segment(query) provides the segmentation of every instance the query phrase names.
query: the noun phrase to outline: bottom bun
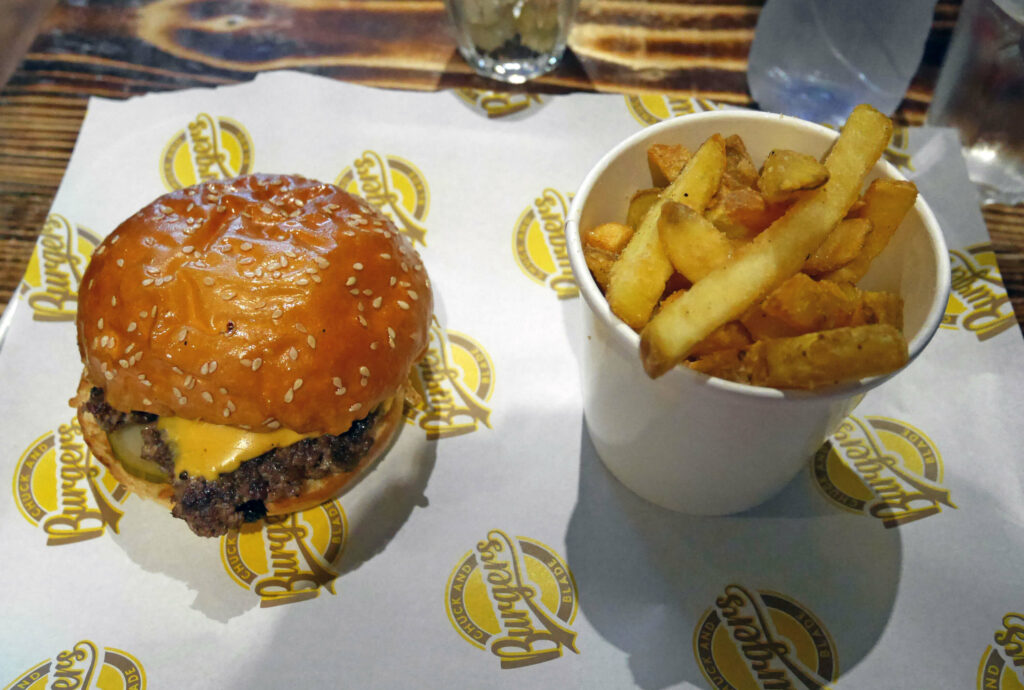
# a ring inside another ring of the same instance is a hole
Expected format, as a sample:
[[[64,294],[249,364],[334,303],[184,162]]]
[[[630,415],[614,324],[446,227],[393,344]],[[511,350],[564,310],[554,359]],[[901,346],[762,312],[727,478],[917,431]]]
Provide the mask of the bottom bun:
[[[354,484],[373,464],[389,450],[402,425],[405,391],[401,390],[396,396],[382,404],[382,409],[369,432],[375,441],[352,470],[330,475],[319,479],[307,479],[297,496],[265,503],[268,515],[280,515],[303,511],[340,495]],[[106,433],[92,414],[84,409],[84,403],[88,401],[92,385],[84,375],[76,396],[69,401],[69,405],[76,408],[84,439],[94,455],[112,474],[118,482],[140,497],[157,502],[171,510],[174,504],[174,487],[170,484],[151,482],[128,472],[116,458]]]

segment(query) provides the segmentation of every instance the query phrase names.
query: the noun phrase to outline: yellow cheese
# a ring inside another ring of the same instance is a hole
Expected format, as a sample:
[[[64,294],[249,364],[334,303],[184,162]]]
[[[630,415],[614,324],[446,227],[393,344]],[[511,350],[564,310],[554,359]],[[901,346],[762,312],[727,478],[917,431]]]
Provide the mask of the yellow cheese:
[[[267,433],[255,433],[236,428],[174,417],[161,416],[157,422],[157,427],[162,430],[173,451],[175,462],[175,477],[184,471],[193,477],[203,477],[209,480],[215,479],[221,474],[233,471],[244,461],[258,456],[274,448],[289,446],[305,438],[314,437],[321,434],[302,434],[284,429]]]

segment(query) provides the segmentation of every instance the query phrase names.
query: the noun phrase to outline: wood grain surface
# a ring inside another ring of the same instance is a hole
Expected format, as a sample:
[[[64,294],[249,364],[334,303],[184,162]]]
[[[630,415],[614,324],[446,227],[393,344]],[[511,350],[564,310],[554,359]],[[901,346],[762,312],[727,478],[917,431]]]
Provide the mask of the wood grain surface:
[[[0,309],[13,297],[65,169],[83,119],[88,97],[124,98],[143,93],[241,82],[266,69],[295,69],[365,85],[424,90],[460,87],[494,88],[494,84],[475,75],[456,52],[441,0],[267,0],[257,3],[244,0],[77,0],[58,3],[39,24],[20,27],[36,36],[24,56],[10,54],[19,48],[0,45],[0,79],[7,65],[17,65],[0,94]],[[762,2],[758,0],[582,0],[570,41],[571,51],[559,69],[526,87],[529,91],[671,92],[754,106],[746,87],[746,62]],[[959,9],[959,2],[938,2],[922,62],[895,117],[905,124],[922,124]],[[1024,207],[988,206],[983,211],[1018,320],[1024,320]]]

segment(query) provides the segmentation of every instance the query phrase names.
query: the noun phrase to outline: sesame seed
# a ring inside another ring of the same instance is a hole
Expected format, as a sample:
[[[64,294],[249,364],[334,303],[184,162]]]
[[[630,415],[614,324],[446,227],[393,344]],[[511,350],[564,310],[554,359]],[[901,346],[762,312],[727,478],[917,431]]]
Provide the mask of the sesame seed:
[[[222,413],[225,418],[229,416],[232,412],[226,407],[225,406]]]
[[[137,329],[137,325],[135,321],[129,323],[126,329],[127,332],[132,332]]]
[[[309,346],[313,349],[317,348],[315,347],[317,342],[314,336],[310,335],[307,338],[307,342]]]
[[[187,398],[184,396],[180,396],[178,399],[178,404],[181,405],[185,405],[187,402]]]
[[[135,343],[130,343],[128,347],[126,349],[124,353],[129,354],[133,351],[135,347]]]
[[[283,317],[283,311],[279,309],[275,309],[272,313],[272,318],[275,319],[281,318],[282,315]]]
[[[407,289],[407,293],[409,296],[413,301],[417,301],[419,298],[418,293],[411,289]]]
[[[209,368],[208,363],[203,363],[200,368],[200,371],[203,376],[208,375],[209,371]]]
[[[151,400],[147,398],[143,398],[143,403],[148,406],[152,405],[152,401]]]
[[[178,332],[177,337],[179,341],[183,341],[187,338],[188,332],[188,327],[182,327]]]
[[[264,425],[272,429],[277,429],[281,426],[280,422],[279,422],[275,420]]]
[[[382,253],[381,252],[380,257],[387,260],[392,258],[391,254],[387,253]]]
[[[236,411],[237,407],[233,402],[234,401],[228,400],[226,406],[227,404],[227,408],[231,410],[232,412]]]
[[[297,254],[292,250],[290,249],[286,249],[284,253],[287,257],[292,258],[297,258]]]
[[[215,282],[213,278],[208,276],[203,278],[203,281],[204,285],[209,286],[213,286]]]
[[[339,395],[337,396],[344,395],[347,391],[348,390],[344,387],[340,387],[335,390],[335,395]]]
[[[356,277],[352,276],[347,279],[345,285],[350,287],[356,283]]]
[[[186,207],[186,212],[188,212],[190,211],[194,208],[195,204],[191,202],[190,202],[187,208]]]
[[[107,380],[112,380],[114,377],[114,373],[111,371],[105,371],[104,374]]]
[[[118,258],[116,261],[117,266],[120,267],[124,267],[125,263],[123,258]]]
[[[252,361],[244,357],[240,359],[240,363],[245,367],[251,367]]]
[[[377,350],[379,346],[379,342],[374,341],[369,346],[371,350]]]
[[[129,364],[127,360],[123,359],[119,359],[119,365],[123,368],[128,368]]]
[[[405,310],[409,310],[410,308],[409,304],[406,302],[402,300],[397,300],[396,303],[401,309]]]
[[[391,276],[389,283],[390,286],[394,286],[396,284],[397,280],[396,276]]]
[[[356,403],[351,406],[350,405],[349,411],[351,412],[355,412],[362,408],[362,404],[360,403]]]
[[[311,276],[311,278],[314,282],[318,284],[322,282],[322,280],[319,275],[315,274]]]
[[[228,392],[228,390],[224,387],[219,387],[219,392],[222,394],[226,395]]]
[[[217,361],[213,361],[209,362],[209,373],[212,373],[211,374],[216,370],[218,365]]]
[[[190,390],[194,387],[195,383],[195,378],[191,375],[187,375],[184,381],[184,386],[185,384],[186,389]]]
[[[361,375],[365,377],[369,377],[370,375],[370,370],[365,366],[361,366],[359,370]]]
[[[363,303],[359,302],[357,306],[359,312],[363,312],[365,311],[365,307]]]
[[[298,353],[295,347],[291,347],[288,352],[289,357],[294,361],[297,360],[298,354]]]
[[[97,329],[102,330],[104,325],[104,321],[101,317],[97,322]]]
[[[381,307],[382,303],[382,297],[378,296],[373,300],[372,305],[373,307],[378,309]]]
[[[233,299],[236,295],[235,291],[228,291],[222,294],[222,298],[226,301]]]
[[[315,257],[316,262],[321,269],[326,269],[330,264],[328,260],[322,257]]]
[[[172,370],[173,372],[179,375],[184,375],[182,370],[178,367],[173,365]]]
[[[399,286],[405,288],[409,288],[411,285],[411,283],[403,280],[404,281],[399,281]]]
[[[293,383],[292,389],[296,391],[300,389],[303,384],[303,379],[299,378],[297,378]]]
[[[241,250],[246,251],[251,250],[253,246],[251,243],[246,241],[241,244],[240,247]]]
[[[239,260],[239,265],[248,265],[254,263],[255,259],[251,256],[247,256]]]
[[[364,289],[361,293],[365,296],[372,296],[373,293],[371,289]]]
[[[152,278],[147,278],[141,281],[142,286],[148,286],[152,284],[154,282]]]
[[[357,296],[360,294],[360,290],[354,288],[350,290],[350,294]]]
[[[261,358],[257,358],[253,360],[252,366],[252,370],[254,371],[258,370],[261,366],[262,364],[262,360]]]
[[[150,386],[151,388],[152,384],[150,381],[144,379],[140,381],[143,385]]]
[[[284,395],[284,403],[291,403],[294,397],[294,392],[290,387]]]
[[[301,278],[296,281],[297,286],[298,285],[302,285],[300,286],[308,285],[310,281],[305,278]]]
[[[274,271],[272,274],[275,279],[280,279],[282,275],[283,274],[279,271]]]
[[[284,268],[288,266],[288,262],[286,257],[282,256],[281,256],[278,261],[280,268]]]
[[[111,305],[112,307],[116,307],[117,299],[116,301],[116,296],[112,296],[111,299]]]
[[[400,263],[400,267],[403,272],[408,272],[408,265],[404,261]]]
[[[364,266],[361,262],[357,262],[353,264],[353,269],[359,271],[363,270]]]
[[[212,394],[207,391],[203,391],[200,396],[208,403],[213,403],[213,398]]]
[[[182,252],[186,254],[192,253],[195,249],[195,247],[191,245],[186,245],[182,247]]]
[[[176,387],[172,387],[172,391],[174,395],[174,396],[179,398],[183,395],[181,391],[181,390]]]
[[[362,387],[366,387],[368,384],[368,379],[366,378],[362,378],[360,382],[362,386]]]
[[[103,335],[99,342],[99,343],[101,347],[106,347],[108,343],[110,340],[109,336]]]
[[[308,331],[305,326],[301,323],[296,323],[295,326],[296,330],[300,332],[305,334],[309,332]]]

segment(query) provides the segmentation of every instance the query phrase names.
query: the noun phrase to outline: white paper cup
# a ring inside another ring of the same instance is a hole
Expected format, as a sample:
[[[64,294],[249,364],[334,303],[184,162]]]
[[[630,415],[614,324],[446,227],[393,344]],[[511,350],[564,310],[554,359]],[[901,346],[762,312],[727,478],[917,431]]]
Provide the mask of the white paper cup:
[[[833,130],[790,117],[752,111],[724,110],[679,117],[642,130],[612,149],[591,169],[574,198],[566,226],[569,257],[583,298],[581,376],[586,423],[594,446],[608,469],[633,492],[663,507],[692,514],[719,515],[742,511],[763,502],[787,484],[867,391],[889,378],[890,374],[817,391],[789,391],[738,384],[677,367],[654,381],[641,368],[638,335],[612,313],[587,268],[580,245],[580,229],[611,221],[624,222],[629,197],[650,183],[645,149],[652,143],[681,143],[694,150],[713,133],[741,135],[755,163],[760,164],[773,148],[787,148],[822,157],[838,134]],[[859,285],[863,289],[897,291],[904,299],[904,328],[911,362],[922,351],[939,325],[950,291],[950,267],[946,245],[934,215],[920,196],[891,242]],[[904,179],[894,167],[881,160],[868,176]]]

